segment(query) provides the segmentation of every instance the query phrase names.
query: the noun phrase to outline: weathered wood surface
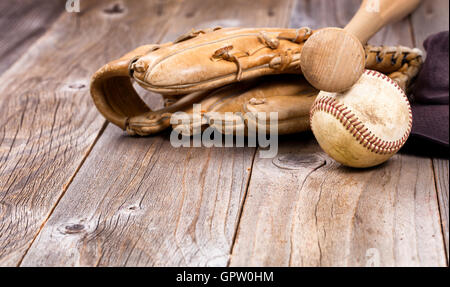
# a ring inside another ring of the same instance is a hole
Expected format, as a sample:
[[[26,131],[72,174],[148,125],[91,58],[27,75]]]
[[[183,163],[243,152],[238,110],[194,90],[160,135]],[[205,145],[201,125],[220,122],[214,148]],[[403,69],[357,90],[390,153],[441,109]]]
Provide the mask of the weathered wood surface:
[[[318,1],[295,0],[265,1],[177,1],[83,1],[81,14],[63,14],[39,40],[31,46],[19,60],[0,77],[0,124],[1,128],[0,161],[0,265],[43,266],[222,266],[226,265],[307,266],[445,266],[444,237],[448,246],[448,160],[424,158],[400,153],[379,168],[361,171],[344,168],[322,153],[310,133],[281,138],[279,154],[275,159],[260,159],[255,148],[171,148],[167,133],[147,138],[129,137],[112,125],[107,125],[92,104],[87,87],[90,75],[104,63],[141,44],[172,40],[189,29],[216,26],[281,26],[302,27],[344,26],[359,5],[360,0]],[[433,5],[449,5],[443,0],[426,0],[437,4],[421,7],[411,18],[382,30],[370,43],[412,46],[431,32],[433,20],[423,21],[421,13],[430,19],[444,13]],[[41,14],[43,27],[49,27],[55,17]],[[151,94],[145,96],[152,106],[161,104],[160,99]]]
[[[304,134],[284,140],[280,146],[278,157],[274,159],[261,159],[256,155],[248,192],[231,260],[231,266],[255,265],[274,266],[400,266],[446,265],[439,221],[439,214],[435,191],[432,187],[434,183],[430,160],[404,155],[397,155],[387,163],[380,167],[367,170],[358,170],[345,168],[333,161],[322,152],[310,134]]]
[[[434,174],[436,183],[436,187],[439,200],[440,214],[442,227],[446,246],[447,256],[447,264],[449,259],[449,159],[433,159]]]
[[[7,69],[43,34],[58,17],[64,9],[64,4],[59,0],[50,0],[42,1],[37,5],[37,0],[24,0],[20,1],[0,1],[0,74]]]
[[[65,187],[82,163],[96,139],[105,122],[93,106],[88,89],[90,75],[108,60],[119,56],[139,44],[144,38],[134,38],[131,28],[141,27],[143,36],[148,39],[156,39],[161,36],[161,29],[144,29],[150,22],[153,26],[163,28],[174,6],[167,2],[162,7],[161,3],[136,1],[133,10],[116,13],[104,10],[111,6],[111,1],[82,1],[83,13],[75,14],[65,13],[42,38],[37,41],[0,79],[0,124],[1,128],[0,163],[0,265],[18,265],[60,198],[64,195]]]
[[[123,132],[110,124],[99,140],[25,258],[22,265],[121,266],[179,266],[226,266],[228,261],[251,169],[255,148],[187,148],[177,149],[172,147],[167,134],[145,138],[135,138],[123,136]],[[170,22],[170,28],[162,41],[171,40],[194,27],[199,28],[219,25],[234,26],[286,26],[291,5],[290,1],[247,1],[241,0],[221,2],[196,0],[183,2]],[[135,37],[145,38],[141,31],[132,31]]]
[[[417,46],[426,52],[423,47],[423,43],[428,36],[449,29],[449,1],[445,0],[425,0],[415,13],[411,17],[412,21],[411,21],[414,33],[414,38]],[[449,257],[449,186],[448,182],[449,176],[449,159],[433,159],[433,167],[436,181],[436,185],[440,206],[442,226],[444,235],[447,253],[447,264]]]
[[[231,261],[232,266],[252,265],[281,266],[441,266],[446,265],[432,166],[430,159],[399,154],[381,167],[361,171],[345,168],[335,163],[322,152],[310,133],[281,142],[278,157],[274,160],[260,159],[256,157]],[[297,1],[292,23],[306,25],[301,19],[315,19],[324,26],[344,26],[359,5],[353,1],[317,1],[313,4],[309,1]],[[370,42],[376,44],[401,45],[412,46],[411,31],[407,19],[400,23],[389,26],[378,33]],[[307,7],[314,4],[314,10]]]
[[[426,38],[432,34],[439,32],[444,31],[449,29],[449,0],[423,0],[422,4],[418,8],[411,16],[411,21],[412,23],[415,41],[417,46],[425,52],[425,50],[423,47],[423,42]]]
[[[348,22],[351,16],[355,14],[360,6],[361,0],[346,0],[324,1],[322,0],[308,1],[296,0],[295,9],[289,25],[291,27],[301,27],[306,26],[315,29],[331,26],[339,27],[343,28]],[[406,18],[400,21],[382,29],[369,40],[369,44],[380,45],[397,45],[399,41],[398,35],[402,35],[403,45],[413,46],[410,35],[409,19]]]

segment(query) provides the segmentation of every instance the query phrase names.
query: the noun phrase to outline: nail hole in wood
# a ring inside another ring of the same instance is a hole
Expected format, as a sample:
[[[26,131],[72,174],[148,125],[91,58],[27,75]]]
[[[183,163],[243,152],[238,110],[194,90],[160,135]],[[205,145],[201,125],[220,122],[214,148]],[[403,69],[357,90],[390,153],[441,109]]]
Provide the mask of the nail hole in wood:
[[[124,8],[119,4],[114,4],[112,7],[105,9],[104,10],[105,13],[108,14],[119,14],[124,12]]]
[[[78,233],[84,230],[85,226],[81,224],[73,224],[65,226],[65,233],[67,234],[71,234]]]
[[[162,16],[164,13],[164,5],[158,5],[156,10],[157,16]]]
[[[191,18],[195,16],[195,12],[193,11],[191,11],[185,14],[186,19],[187,18]]]
[[[87,86],[85,84],[75,83],[76,84],[71,84],[68,86],[70,89],[79,90],[83,89]]]

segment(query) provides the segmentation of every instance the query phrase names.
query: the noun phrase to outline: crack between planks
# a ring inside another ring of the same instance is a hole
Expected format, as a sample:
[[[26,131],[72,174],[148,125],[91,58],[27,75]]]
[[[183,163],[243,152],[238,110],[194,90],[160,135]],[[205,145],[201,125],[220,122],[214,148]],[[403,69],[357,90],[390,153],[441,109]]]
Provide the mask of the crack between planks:
[[[436,199],[438,207],[439,221],[440,228],[443,242],[444,250],[447,266],[449,265],[448,250],[448,246],[446,245],[445,236],[445,232],[444,227],[442,221],[442,215],[439,191],[437,184],[438,184],[436,172],[436,169],[433,158],[429,158],[431,159],[431,164],[433,172],[434,185],[437,198]]]
[[[23,255],[17,263],[16,267],[20,267],[22,263],[38,236],[41,232],[58,205],[81,168],[84,164],[87,158],[100,138],[103,134],[107,127],[109,122],[105,120],[95,139],[86,152],[73,174],[69,179],[67,183],[62,187],[64,188],[51,209],[28,246]],[[42,34],[13,64],[10,68],[6,70],[2,73],[0,73],[0,77],[4,76],[6,72],[13,68],[20,60],[26,56],[28,51],[35,47],[41,41],[52,31],[61,18],[62,18],[66,15],[63,10],[60,15],[54,19],[53,23],[47,28],[47,31]],[[170,28],[170,20],[163,29],[164,31],[161,35],[157,40],[157,43],[160,43],[164,38]],[[177,8],[173,9],[171,16],[176,15],[181,8],[183,1],[177,2]]]
[[[166,25],[162,28],[163,31],[160,36],[157,40],[156,43],[161,44],[161,43],[167,35],[169,30],[170,30],[171,24],[175,21],[176,17],[175,17],[181,9],[185,1],[186,0],[181,0],[177,2],[176,8],[174,8],[172,12],[169,15],[169,19],[172,19],[169,21],[167,21]]]
[[[67,183],[63,186],[62,191],[55,203],[41,225],[25,251],[23,255],[20,259],[16,267],[20,267],[23,261],[34,243],[36,239],[43,229],[55,210],[59,203],[66,193],[70,185],[90,154],[96,144],[106,129],[108,125],[108,121],[105,121],[102,126],[93,142],[89,147],[83,157],[81,161],[72,175],[69,179]]]
[[[29,52],[30,51],[35,48],[38,44],[46,38],[48,34],[55,29],[56,23],[60,21],[60,19],[64,17],[65,15],[64,10],[60,11],[60,15],[55,17],[48,27],[46,27],[46,31],[43,33],[24,50],[21,54],[14,62],[9,65],[9,67],[0,73],[0,78],[4,76],[8,71],[13,70],[16,65],[21,62],[24,58],[28,56]]]
[[[434,160],[432,157],[430,157],[433,174],[434,184],[438,208],[439,222],[440,229],[442,237],[442,242],[444,249],[444,255],[446,262],[447,266],[449,266],[448,247],[446,243],[444,226],[443,226],[441,206],[440,199],[441,198],[439,193],[437,176],[436,171]],[[417,45],[422,43],[417,43],[416,35],[414,27],[413,19],[412,18],[412,14],[408,15],[408,21],[411,39],[412,41],[413,47],[417,47],[419,46]]]
[[[236,242],[237,238],[239,232],[240,224],[247,198],[252,175],[255,162],[256,155],[259,149],[259,144],[255,149],[253,155],[248,178],[245,191],[243,200],[240,208],[236,226],[231,245],[230,249],[229,258],[227,263],[227,267],[229,267],[231,263],[232,255],[233,255]],[[289,27],[295,8],[296,0],[289,0],[285,13],[286,13],[286,22],[281,26]]]
[[[413,46],[413,47],[417,47],[417,45],[415,35],[414,27],[412,19],[412,15],[410,14],[407,19],[408,19],[408,24],[411,38]]]
[[[240,224],[247,197],[250,183],[256,156],[259,147],[256,147],[254,151],[250,168],[248,179],[246,184],[246,188],[244,194],[243,200],[240,208],[236,226],[231,245],[228,262],[227,263],[227,267],[229,267],[231,262],[231,258],[233,254],[236,241],[238,233],[239,233]]]

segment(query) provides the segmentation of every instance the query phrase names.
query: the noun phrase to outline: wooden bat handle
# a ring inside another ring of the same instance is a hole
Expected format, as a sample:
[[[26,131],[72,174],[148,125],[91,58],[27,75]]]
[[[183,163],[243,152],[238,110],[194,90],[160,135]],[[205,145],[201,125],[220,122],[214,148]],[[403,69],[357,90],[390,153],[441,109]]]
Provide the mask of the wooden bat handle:
[[[399,20],[411,13],[420,4],[421,0],[364,0],[356,14],[344,29],[351,33],[359,39],[363,45],[377,32],[383,27],[388,24]]]

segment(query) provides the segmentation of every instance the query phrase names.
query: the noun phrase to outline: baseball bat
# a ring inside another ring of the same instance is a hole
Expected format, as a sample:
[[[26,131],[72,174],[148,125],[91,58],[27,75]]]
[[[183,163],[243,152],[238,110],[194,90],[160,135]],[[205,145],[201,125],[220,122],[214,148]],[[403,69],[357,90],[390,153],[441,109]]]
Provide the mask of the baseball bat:
[[[364,71],[365,63],[365,56],[363,45],[377,32],[387,24],[397,21],[406,16],[410,13],[420,4],[421,0],[363,0],[359,9],[352,19],[344,29],[338,28],[329,28],[321,29],[310,37],[306,42],[303,48],[301,56],[301,65],[302,71],[305,77],[315,88],[329,92],[340,92],[349,89],[361,76]]]

